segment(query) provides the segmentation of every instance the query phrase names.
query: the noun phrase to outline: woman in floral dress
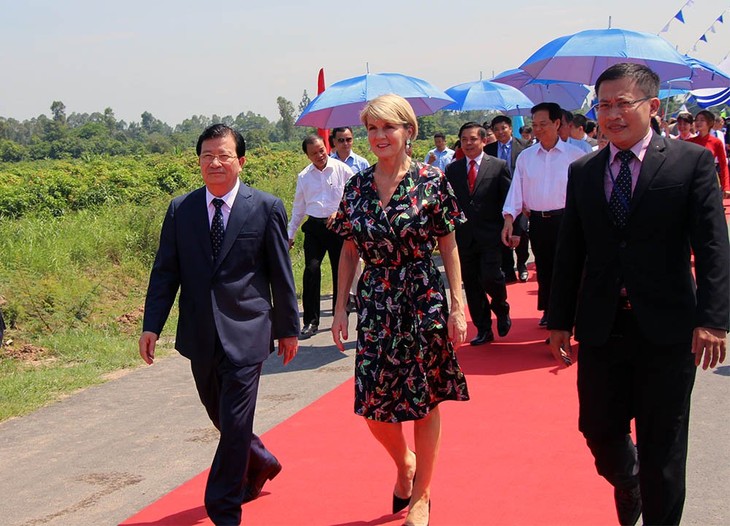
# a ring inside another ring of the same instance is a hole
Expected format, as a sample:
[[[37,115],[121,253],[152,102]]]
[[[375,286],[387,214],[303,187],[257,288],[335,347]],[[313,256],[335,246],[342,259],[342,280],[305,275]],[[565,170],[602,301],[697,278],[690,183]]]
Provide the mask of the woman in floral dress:
[[[411,138],[417,136],[417,121],[410,104],[398,95],[385,95],[368,102],[360,117],[367,130],[371,149],[378,158],[378,163],[351,178],[347,184],[339,210],[331,228],[345,237],[339,267],[337,308],[332,325],[333,338],[339,349],[344,350],[342,340],[348,338],[347,297],[359,256],[366,262],[358,287],[357,303],[358,323],[355,381],[355,413],[365,417],[371,432],[393,458],[398,471],[393,496],[393,513],[410,506],[405,525],[428,524],[430,505],[430,486],[440,441],[440,415],[438,405],[442,400],[469,400],[466,383],[453,349],[464,341],[466,329],[461,288],[461,276],[454,232],[457,223],[465,221],[448,182],[439,170],[412,160],[408,154]],[[449,311],[440,272],[432,260],[432,252],[438,244],[451,292]],[[408,448],[401,422],[414,419],[415,452]]]

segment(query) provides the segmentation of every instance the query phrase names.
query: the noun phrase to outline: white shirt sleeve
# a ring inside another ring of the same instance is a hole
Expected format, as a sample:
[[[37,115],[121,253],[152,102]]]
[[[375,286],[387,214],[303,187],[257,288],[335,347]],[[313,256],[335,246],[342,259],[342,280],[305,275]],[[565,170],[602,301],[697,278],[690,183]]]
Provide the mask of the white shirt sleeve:
[[[522,185],[522,175],[523,165],[520,161],[522,157],[518,156],[511,182],[503,207],[502,215],[506,216],[507,214],[511,215],[513,220],[517,217],[522,210],[523,206]]]
[[[300,174],[297,178],[297,184],[295,194],[290,221],[288,227],[288,236],[290,240],[294,239],[296,232],[303,220],[305,213],[305,206],[303,186],[303,178]]]

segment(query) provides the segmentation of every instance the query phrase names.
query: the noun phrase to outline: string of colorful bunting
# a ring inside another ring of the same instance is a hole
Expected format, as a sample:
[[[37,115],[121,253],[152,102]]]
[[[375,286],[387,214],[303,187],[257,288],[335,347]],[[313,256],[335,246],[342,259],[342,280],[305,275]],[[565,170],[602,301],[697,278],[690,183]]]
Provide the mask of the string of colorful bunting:
[[[694,4],[694,0],[687,0],[686,2],[679,10],[674,16],[672,16],[662,29],[659,34],[664,33],[669,31],[670,24],[675,20],[679,20],[683,24],[685,23],[683,10],[688,7],[690,7]]]
[[[716,32],[715,24],[724,24],[724,17],[726,12],[728,12],[728,9],[725,9],[715,20],[703,34],[696,41],[691,48],[691,51],[697,51],[697,46],[702,42],[708,43],[708,34],[710,33],[715,34]]]

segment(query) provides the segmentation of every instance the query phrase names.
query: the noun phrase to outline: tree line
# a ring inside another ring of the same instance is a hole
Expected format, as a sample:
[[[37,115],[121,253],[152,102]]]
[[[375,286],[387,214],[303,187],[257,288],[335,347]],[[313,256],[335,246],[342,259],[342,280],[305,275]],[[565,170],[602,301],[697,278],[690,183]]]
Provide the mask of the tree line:
[[[281,96],[277,97],[279,119],[273,122],[264,116],[250,111],[242,112],[235,116],[193,115],[173,127],[157,118],[148,111],[142,113],[139,121],[129,122],[117,119],[112,108],[108,107],[101,112],[86,113],[68,112],[63,101],[52,101],[49,115],[42,114],[37,117],[21,121],[0,116],[0,162],[14,162],[45,159],[77,159],[100,155],[136,155],[148,153],[173,153],[187,150],[194,145],[201,132],[210,124],[221,122],[239,130],[244,136],[250,148],[269,146],[273,148],[295,149],[306,134],[315,133],[314,129],[294,126],[295,121],[310,101],[306,89],[296,110],[292,102]],[[436,131],[455,136],[461,124],[469,120],[485,121],[490,114],[483,112],[451,112],[441,111],[434,115],[419,118],[419,139],[430,139]],[[354,134],[359,137],[365,137],[365,130],[361,127],[354,127]]]

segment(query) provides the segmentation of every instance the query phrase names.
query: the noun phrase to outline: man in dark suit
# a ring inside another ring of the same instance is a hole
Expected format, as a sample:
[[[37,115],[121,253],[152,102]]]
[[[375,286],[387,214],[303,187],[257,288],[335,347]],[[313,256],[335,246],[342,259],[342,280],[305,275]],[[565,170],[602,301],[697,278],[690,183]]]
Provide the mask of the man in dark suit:
[[[507,164],[510,175],[513,173],[517,157],[527,146],[525,142],[513,136],[512,120],[507,115],[498,115],[491,120],[491,127],[495,134],[497,141],[484,147],[484,152],[492,156],[504,160]],[[507,283],[517,282],[518,277],[521,282],[526,282],[528,278],[528,273],[526,265],[529,255],[528,244],[529,246],[528,219],[520,213],[515,220],[516,224],[520,225],[521,230],[520,241],[514,249],[503,244],[501,248],[502,254],[502,268]],[[515,274],[515,265],[514,254],[517,254],[517,274]]]
[[[686,142],[662,138],[650,130],[650,118],[659,110],[658,77],[647,67],[635,64],[618,64],[605,70],[596,82],[598,126],[607,135],[610,146],[573,162],[570,169],[565,210],[557,247],[548,320],[551,350],[560,365],[569,365],[575,358],[569,341],[573,327],[580,346],[578,366],[579,426],[595,459],[597,471],[613,485],[619,524],[635,524],[641,512],[644,524],[678,524],[683,510],[690,399],[697,366],[714,367],[724,360],[730,315],[730,290],[728,233],[711,153]],[[637,445],[630,436],[630,419],[635,418]],[[695,278],[690,258],[693,251]]]
[[[286,211],[280,199],[240,183],[239,174],[245,162],[245,142],[239,133],[225,125],[217,124],[206,129],[200,137],[196,149],[205,186],[172,200],[163,223],[159,247],[151,273],[145,306],[143,329],[139,342],[139,352],[145,362],[152,365],[157,340],[180,288],[179,315],[175,346],[180,353],[190,359],[192,371],[200,398],[214,424],[220,431],[220,440],[212,465],[205,492],[205,507],[212,521],[218,525],[240,524],[241,504],[258,496],[264,483],[278,474],[282,467],[252,432],[256,398],[262,364],[274,347],[273,340],[277,338],[284,365],[296,355],[299,329],[298,310],[288,248]]]
[[[495,340],[492,328],[491,311],[496,314],[498,334],[502,337],[506,336],[511,326],[504,275],[501,269],[502,256],[500,235],[503,222],[501,211],[511,182],[510,174],[505,162],[482,152],[486,142],[486,129],[474,122],[468,122],[461,127],[459,137],[465,157],[448,165],[445,174],[451,184],[460,207],[467,218],[467,223],[457,226],[456,237],[465,291],[470,313],[477,330],[477,336],[471,341],[471,345],[479,345]]]

